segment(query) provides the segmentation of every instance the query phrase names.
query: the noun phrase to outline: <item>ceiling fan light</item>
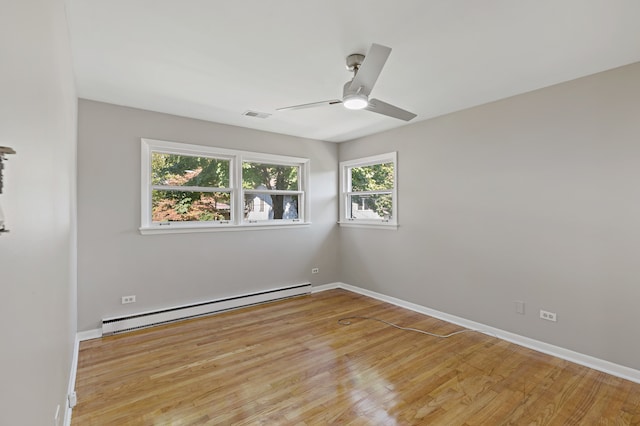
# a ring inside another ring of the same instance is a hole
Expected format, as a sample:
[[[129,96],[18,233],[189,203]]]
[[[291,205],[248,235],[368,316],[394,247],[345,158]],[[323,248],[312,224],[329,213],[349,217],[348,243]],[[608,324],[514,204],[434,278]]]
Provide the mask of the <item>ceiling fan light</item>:
[[[367,96],[360,94],[353,94],[345,96],[343,100],[343,104],[345,108],[354,110],[363,109],[367,107],[369,103],[368,102]]]

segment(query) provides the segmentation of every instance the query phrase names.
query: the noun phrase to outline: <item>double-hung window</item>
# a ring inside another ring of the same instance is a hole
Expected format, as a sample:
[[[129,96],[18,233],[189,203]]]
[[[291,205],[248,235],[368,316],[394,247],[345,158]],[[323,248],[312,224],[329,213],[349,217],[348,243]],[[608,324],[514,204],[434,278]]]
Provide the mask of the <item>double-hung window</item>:
[[[341,162],[340,167],[341,196],[340,201],[340,225],[386,227],[395,228],[397,224],[397,153],[393,152],[374,156]]]
[[[242,166],[242,182],[244,198],[244,220],[250,223],[256,223],[267,220],[291,220],[295,222],[300,221],[300,203],[304,196],[304,192],[300,190],[299,180],[301,165],[288,162],[277,164],[267,164],[258,159],[244,159]]]
[[[142,139],[142,176],[141,233],[146,233],[206,231],[280,225],[285,226],[308,223],[308,205],[307,188],[309,159],[233,150],[146,139]]]
[[[232,194],[230,174],[232,158],[222,156],[204,152],[191,155],[184,153],[177,153],[166,150],[170,152],[151,151],[150,155],[151,167],[150,175],[151,181],[150,191],[151,199],[151,222],[161,225],[168,224],[172,222],[199,222],[203,223],[220,221],[227,223],[232,219]]]

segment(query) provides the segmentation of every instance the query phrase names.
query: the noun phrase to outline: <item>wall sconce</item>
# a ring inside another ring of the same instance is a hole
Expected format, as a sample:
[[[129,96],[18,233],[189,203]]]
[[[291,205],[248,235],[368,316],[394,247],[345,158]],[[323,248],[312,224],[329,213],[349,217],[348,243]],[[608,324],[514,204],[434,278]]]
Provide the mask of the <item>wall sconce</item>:
[[[15,154],[14,150],[8,147],[4,147],[0,146],[0,194],[2,194],[3,185],[2,172],[4,166],[3,161],[6,160],[6,154]],[[4,215],[0,205],[0,235],[9,231],[5,229],[4,219]]]

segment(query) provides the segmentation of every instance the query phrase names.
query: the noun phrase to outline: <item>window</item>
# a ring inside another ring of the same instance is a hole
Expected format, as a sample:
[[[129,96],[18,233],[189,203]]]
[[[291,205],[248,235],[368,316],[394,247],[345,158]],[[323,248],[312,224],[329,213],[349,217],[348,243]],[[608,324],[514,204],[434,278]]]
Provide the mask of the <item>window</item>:
[[[341,196],[340,201],[340,224],[348,226],[379,226],[393,228],[397,227],[397,208],[396,193],[397,171],[397,156],[395,152],[343,162],[340,163]]]
[[[165,232],[191,232],[280,225],[285,226],[308,223],[308,211],[307,188],[309,159],[240,151],[154,140],[142,139],[142,217],[140,230],[143,234]]]
[[[243,188],[244,196],[244,220],[254,223],[267,220],[299,220],[298,209],[299,202],[303,195],[298,183],[298,177],[300,173],[300,166],[284,164],[268,164],[251,161],[244,161],[242,167]]]
[[[232,198],[229,175],[231,159],[200,156],[196,156],[157,152],[151,151],[151,220],[156,223],[189,222],[231,221]]]

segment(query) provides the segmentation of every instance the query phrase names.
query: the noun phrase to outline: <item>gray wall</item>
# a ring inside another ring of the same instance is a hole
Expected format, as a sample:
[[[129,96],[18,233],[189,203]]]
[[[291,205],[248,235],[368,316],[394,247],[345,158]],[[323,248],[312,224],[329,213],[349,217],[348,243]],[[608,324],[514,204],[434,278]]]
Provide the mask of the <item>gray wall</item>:
[[[340,160],[397,150],[399,167],[399,229],[395,232],[364,229],[341,229],[340,240],[343,262],[340,277],[342,281],[640,370],[640,344],[637,328],[640,323],[640,129],[640,64],[636,64],[339,145]],[[556,324],[538,318],[540,308],[558,313]],[[516,315],[513,300],[526,301],[526,315]]]
[[[0,305],[0,334],[2,338],[0,353],[0,425],[53,425],[56,408],[60,404],[60,425],[63,417],[76,326],[75,235],[75,163],[76,101],[63,1],[45,0],[3,1],[0,19],[0,145],[13,147],[18,154],[9,156],[4,172],[4,189],[0,201],[10,233],[0,236],[0,284],[3,296]]]
[[[309,281],[316,284],[338,281],[337,231],[337,144],[309,140],[84,100],[80,100],[78,124],[78,313],[79,330],[98,328],[102,318],[230,296]],[[310,158],[311,225],[304,228],[162,235],[140,235],[140,137],[244,150]],[[137,295],[137,303],[122,306],[120,298],[125,295]],[[311,275],[311,267],[320,267],[320,274]]]
[[[640,64],[632,65],[339,145],[257,131],[83,100],[79,102],[78,181],[78,281],[79,330],[97,328],[101,318],[256,291],[306,281],[318,284],[340,281],[366,288],[636,369],[640,368],[640,343],[634,338],[640,314],[635,305],[640,298],[640,262],[633,256],[640,251],[640,198],[636,183],[640,180],[640,123]],[[140,137],[152,138],[311,158],[311,227],[298,229],[141,236],[138,231],[140,216]],[[337,229],[337,162],[395,150],[399,153],[399,230],[393,231],[347,228]],[[538,318],[539,308],[558,313],[558,323],[546,322]],[[526,302],[526,315],[516,315],[514,299]],[[137,304],[120,305],[120,296],[136,294]],[[321,267],[320,275],[310,275],[313,266]]]

